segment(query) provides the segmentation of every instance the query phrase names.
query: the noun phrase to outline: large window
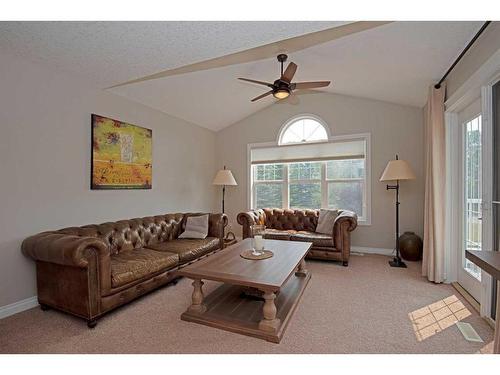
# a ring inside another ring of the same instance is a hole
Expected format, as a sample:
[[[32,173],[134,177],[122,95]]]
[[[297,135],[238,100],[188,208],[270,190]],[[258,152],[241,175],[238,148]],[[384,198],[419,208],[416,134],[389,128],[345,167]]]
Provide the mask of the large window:
[[[355,159],[333,160],[312,162],[308,161],[291,163],[261,164],[252,164],[253,184],[253,208],[260,208],[273,207],[299,209],[337,208],[351,210],[357,213],[361,220],[366,216],[365,209],[366,204],[365,193],[365,159]]]
[[[251,146],[250,151],[250,163],[251,190],[250,204],[252,208],[276,207],[280,208],[303,209],[334,208],[351,210],[357,213],[361,223],[369,223],[369,186],[367,182],[369,177],[369,135],[359,135],[347,137],[333,137],[329,140],[317,140],[287,143],[287,127],[281,133],[279,139],[280,145],[260,144]],[[306,132],[326,135],[326,131],[320,123],[316,122]],[[294,123],[290,123],[289,128],[298,131]],[[304,119],[300,118],[300,126],[304,126]],[[318,123],[322,131],[315,128]]]

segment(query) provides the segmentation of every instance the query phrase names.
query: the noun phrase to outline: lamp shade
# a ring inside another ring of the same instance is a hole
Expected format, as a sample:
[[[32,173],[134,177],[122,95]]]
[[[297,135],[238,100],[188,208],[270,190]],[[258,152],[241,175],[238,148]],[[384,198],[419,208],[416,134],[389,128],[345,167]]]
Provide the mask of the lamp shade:
[[[224,169],[218,171],[213,181],[213,185],[237,185],[237,183],[232,174],[230,170],[226,169]]]
[[[391,160],[387,165],[379,181],[402,180],[406,180],[415,179],[416,177],[413,171],[408,163],[404,160]]]

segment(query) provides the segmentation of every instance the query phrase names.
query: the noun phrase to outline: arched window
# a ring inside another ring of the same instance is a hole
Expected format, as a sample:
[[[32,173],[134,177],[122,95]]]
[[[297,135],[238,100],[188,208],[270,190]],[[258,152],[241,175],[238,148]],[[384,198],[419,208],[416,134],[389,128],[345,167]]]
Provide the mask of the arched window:
[[[304,115],[302,116],[293,118],[284,124],[280,133],[279,140],[278,139],[279,145],[326,141],[328,140],[328,134],[326,126],[320,119],[310,115]]]

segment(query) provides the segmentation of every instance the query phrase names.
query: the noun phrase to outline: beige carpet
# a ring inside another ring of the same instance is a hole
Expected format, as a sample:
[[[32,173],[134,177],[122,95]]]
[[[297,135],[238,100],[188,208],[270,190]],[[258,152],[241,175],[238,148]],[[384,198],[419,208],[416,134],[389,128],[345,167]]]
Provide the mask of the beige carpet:
[[[180,316],[190,302],[191,288],[190,281],[184,278],[175,286],[160,289],[103,317],[94,330],[89,330],[84,321],[56,311],[44,312],[37,308],[0,320],[0,352],[5,353],[476,353],[493,340],[493,331],[462,297],[458,302],[452,295],[459,295],[450,285],[433,285],[420,276],[420,264],[409,262],[409,269],[395,269],[388,266],[386,257],[376,255],[352,256],[348,269],[331,262],[308,261],[308,267],[312,272],[312,278],[280,344],[275,344],[180,320]],[[485,343],[467,342],[452,321],[456,317],[472,324]],[[210,291],[217,284],[207,283],[206,292]],[[409,313],[416,325],[412,324]],[[414,327],[419,329],[416,335]]]

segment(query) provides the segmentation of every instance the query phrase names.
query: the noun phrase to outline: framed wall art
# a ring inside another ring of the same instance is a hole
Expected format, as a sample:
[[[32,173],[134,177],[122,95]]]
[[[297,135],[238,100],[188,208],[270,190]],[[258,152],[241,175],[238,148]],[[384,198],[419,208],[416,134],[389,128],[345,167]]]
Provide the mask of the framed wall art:
[[[92,113],[92,140],[91,175],[91,189],[152,189],[152,130],[98,115]]]

